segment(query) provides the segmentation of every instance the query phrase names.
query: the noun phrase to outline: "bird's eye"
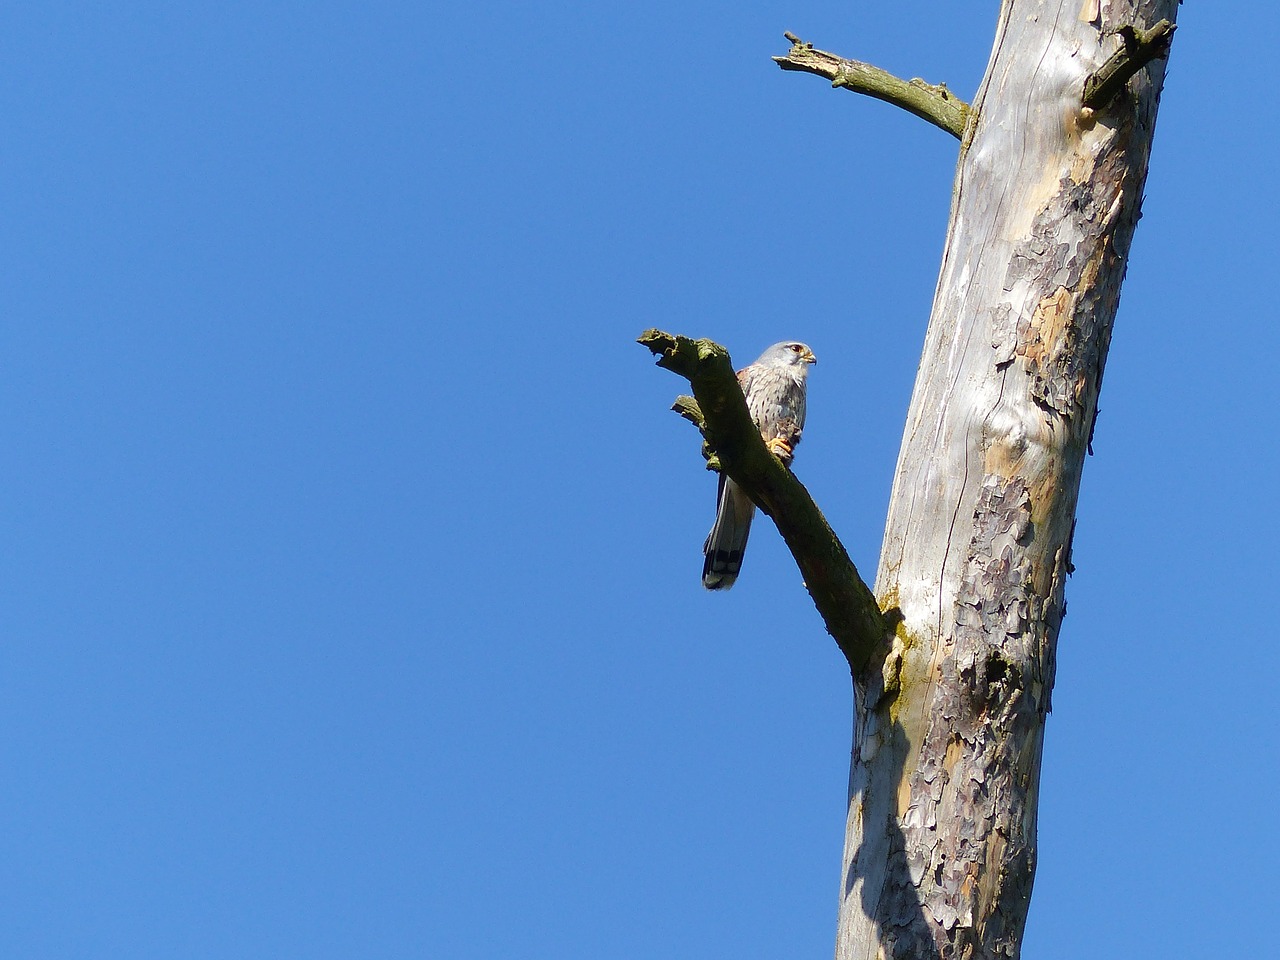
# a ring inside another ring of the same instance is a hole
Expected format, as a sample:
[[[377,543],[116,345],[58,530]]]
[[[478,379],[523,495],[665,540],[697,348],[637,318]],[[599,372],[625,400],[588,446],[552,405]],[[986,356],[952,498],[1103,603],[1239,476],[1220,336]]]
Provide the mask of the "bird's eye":
[[[791,344],[790,347],[791,351],[799,353],[802,349],[799,344]]]

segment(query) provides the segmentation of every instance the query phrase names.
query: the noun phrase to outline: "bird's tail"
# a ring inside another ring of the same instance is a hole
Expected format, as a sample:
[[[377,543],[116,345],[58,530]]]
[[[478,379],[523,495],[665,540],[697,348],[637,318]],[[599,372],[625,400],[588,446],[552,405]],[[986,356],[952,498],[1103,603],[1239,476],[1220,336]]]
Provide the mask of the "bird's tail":
[[[726,589],[732,586],[738,576],[755,508],[749,497],[731,480],[721,475],[716,519],[704,545],[704,565],[702,581],[707,590]]]

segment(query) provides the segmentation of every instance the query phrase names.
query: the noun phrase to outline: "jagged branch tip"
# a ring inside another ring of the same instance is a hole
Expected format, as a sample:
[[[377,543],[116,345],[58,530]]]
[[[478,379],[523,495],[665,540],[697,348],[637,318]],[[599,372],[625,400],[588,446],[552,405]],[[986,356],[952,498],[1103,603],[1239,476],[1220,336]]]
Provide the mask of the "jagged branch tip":
[[[789,31],[783,34],[793,45],[787,55],[772,58],[784,70],[807,72],[827,78],[834,87],[842,87],[896,105],[961,139],[970,114],[970,106],[950,92],[945,84],[933,85],[919,79],[903,80],[873,65],[816,49]]]

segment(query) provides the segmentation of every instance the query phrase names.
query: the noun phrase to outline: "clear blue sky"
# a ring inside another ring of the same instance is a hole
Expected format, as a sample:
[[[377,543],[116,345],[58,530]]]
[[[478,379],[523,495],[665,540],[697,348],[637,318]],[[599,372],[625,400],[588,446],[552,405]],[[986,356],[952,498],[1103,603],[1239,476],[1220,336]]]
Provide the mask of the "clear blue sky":
[[[778,338],[804,338],[819,355],[797,468],[867,573],[874,570],[892,471],[943,241],[956,143],[913,117],[772,66],[788,28],[824,47],[973,93],[987,60],[997,4],[922,3],[349,3],[89,4],[53,1],[10,8],[0,42],[3,324],[0,345],[4,493],[0,505],[0,952],[22,960],[101,958],[760,958],[829,956],[833,939],[851,712],[847,676],[771,525],[759,524],[737,589],[707,596],[697,577],[715,489],[691,428],[665,409],[680,385],[631,341],[651,324],[724,341],[743,363]],[[1280,11],[1224,0],[1184,6],[1083,492],[1043,777],[1039,870],[1024,954],[1029,958],[1266,956],[1277,890],[1276,511],[1275,100],[1270,93]]]

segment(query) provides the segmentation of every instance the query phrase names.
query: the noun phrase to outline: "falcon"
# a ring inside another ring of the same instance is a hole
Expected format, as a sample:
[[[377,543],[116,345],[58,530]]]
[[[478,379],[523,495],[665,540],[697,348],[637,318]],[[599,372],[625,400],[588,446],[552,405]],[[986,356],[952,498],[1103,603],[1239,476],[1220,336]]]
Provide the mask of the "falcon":
[[[788,466],[800,438],[806,412],[806,381],[810,366],[817,358],[806,344],[794,341],[784,341],[767,348],[757,360],[737,373],[751,416],[768,448]],[[703,586],[711,590],[726,589],[732,586],[738,576],[755,509],[754,503],[738,485],[721,472],[719,482],[716,519],[704,545]]]

